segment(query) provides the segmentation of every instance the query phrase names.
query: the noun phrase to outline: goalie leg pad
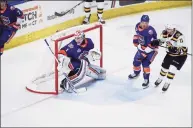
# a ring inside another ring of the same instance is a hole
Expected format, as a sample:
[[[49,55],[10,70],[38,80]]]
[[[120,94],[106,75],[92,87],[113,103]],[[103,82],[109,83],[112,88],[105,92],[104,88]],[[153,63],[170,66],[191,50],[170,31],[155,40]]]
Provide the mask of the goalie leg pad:
[[[71,71],[68,75],[69,79],[70,79],[72,84],[74,85],[78,83],[83,79],[86,74],[86,73],[88,62],[84,60],[81,60],[81,63],[80,68],[75,70],[76,71]],[[70,90],[69,83],[67,82],[62,82],[61,85],[61,89],[63,86],[63,89],[69,89],[66,91],[71,92]],[[64,79],[66,79],[65,77]]]
[[[106,79],[106,70],[105,70],[102,68],[98,66],[90,64],[88,67],[86,75],[93,78],[98,80],[102,80]]]

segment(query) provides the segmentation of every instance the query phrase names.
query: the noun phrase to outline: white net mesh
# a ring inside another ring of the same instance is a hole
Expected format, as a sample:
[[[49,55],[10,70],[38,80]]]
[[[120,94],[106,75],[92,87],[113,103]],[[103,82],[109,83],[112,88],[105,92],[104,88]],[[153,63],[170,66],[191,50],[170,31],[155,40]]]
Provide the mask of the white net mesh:
[[[55,73],[55,59],[53,55],[46,44],[45,42],[45,44],[42,48],[42,53],[40,53],[41,57],[42,57],[40,67],[38,68],[33,80],[28,84],[26,88],[30,91],[33,92],[45,94],[55,94],[57,89],[56,86],[59,86],[60,82],[64,77],[60,71],[58,74],[58,78],[56,78]],[[52,36],[51,35],[48,39],[47,37],[47,42],[49,43],[50,47],[55,54],[55,42],[52,40],[56,40],[62,37],[68,36],[75,33],[77,29],[78,30],[84,30],[82,31],[95,27],[92,25],[89,25],[85,26],[81,26],[75,27],[65,30],[58,32]],[[95,29],[85,32],[86,38],[91,38],[95,46],[95,48],[101,50],[100,45],[101,47],[100,34],[100,30],[99,28],[95,28]],[[62,41],[58,42],[58,50],[67,44],[74,39],[74,37],[70,37],[72,38],[65,39]],[[100,59],[99,61],[91,62],[91,63],[96,65],[100,65]],[[55,79],[58,79],[58,85],[55,85]]]

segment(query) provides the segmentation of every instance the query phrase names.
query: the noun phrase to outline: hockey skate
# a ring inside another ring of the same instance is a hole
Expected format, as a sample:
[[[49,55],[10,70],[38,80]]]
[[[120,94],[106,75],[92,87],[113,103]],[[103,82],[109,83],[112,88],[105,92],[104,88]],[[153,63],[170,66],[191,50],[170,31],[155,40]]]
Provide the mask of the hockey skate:
[[[155,81],[154,85],[155,83],[155,87],[158,87],[162,81],[163,80],[159,78]]]
[[[170,85],[169,83],[165,83],[162,89],[163,92],[167,91]]]
[[[132,73],[134,74],[130,74],[128,77],[129,79],[133,79],[138,77],[140,75],[138,74]]]
[[[103,21],[103,18],[98,18],[98,22],[102,24],[105,24],[106,23],[104,19]]]
[[[61,82],[60,86],[61,90],[62,88],[64,92],[65,91],[69,93],[72,93],[73,92],[69,86],[67,81],[65,77]]]
[[[142,86],[144,89],[148,87],[149,87],[149,79],[145,79],[143,84],[142,85]]]
[[[89,24],[90,23],[90,19],[91,15],[90,13],[89,17],[85,17],[85,18],[82,23],[83,24]]]

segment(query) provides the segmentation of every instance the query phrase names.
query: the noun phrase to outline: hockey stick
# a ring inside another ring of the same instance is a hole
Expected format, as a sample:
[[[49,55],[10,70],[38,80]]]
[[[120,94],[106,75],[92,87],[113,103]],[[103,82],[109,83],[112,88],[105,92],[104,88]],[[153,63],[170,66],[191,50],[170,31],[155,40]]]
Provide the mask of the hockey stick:
[[[75,93],[80,93],[88,91],[87,90],[87,88],[85,87],[80,88],[76,89],[73,85],[71,81],[67,75],[67,74],[63,72],[63,74],[67,80],[71,88]],[[55,59],[58,64],[60,63],[58,59],[56,57],[49,44],[46,39],[44,40],[46,44],[51,52]]]
[[[159,46],[167,49],[167,47],[159,45]],[[192,54],[190,53],[188,53],[186,54],[192,56]]]
[[[85,1],[82,1],[67,11],[65,12],[60,12],[62,13],[55,12],[55,15],[61,17],[65,15],[70,12],[70,11],[74,9],[78,6],[84,2]]]

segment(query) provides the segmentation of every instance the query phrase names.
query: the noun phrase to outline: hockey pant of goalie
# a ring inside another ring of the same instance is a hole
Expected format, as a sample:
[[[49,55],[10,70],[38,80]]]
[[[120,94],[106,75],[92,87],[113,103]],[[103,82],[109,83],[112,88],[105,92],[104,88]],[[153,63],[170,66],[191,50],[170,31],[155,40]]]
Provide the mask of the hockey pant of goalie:
[[[106,70],[105,70],[100,67],[95,65],[89,64],[88,63],[86,60],[83,59],[82,58],[81,63],[79,68],[76,68],[72,70],[68,73],[68,77],[69,77],[73,85],[77,84],[79,82],[86,76],[93,78],[97,80],[102,80],[106,78]],[[69,68],[70,67],[73,65],[69,64]],[[67,82],[66,84],[68,84]]]
[[[2,55],[4,50],[4,47],[5,43],[9,43],[9,42],[13,37],[15,35],[15,31],[9,30],[10,29],[5,29],[1,28],[0,37],[0,55]]]
[[[152,63],[158,52],[157,51],[153,51],[149,53],[145,53],[139,50],[138,50],[135,55],[134,57],[133,66],[134,73],[137,75],[139,75],[141,71],[141,64],[143,68],[143,75],[144,79],[148,79],[149,81],[150,71],[150,64]]]

